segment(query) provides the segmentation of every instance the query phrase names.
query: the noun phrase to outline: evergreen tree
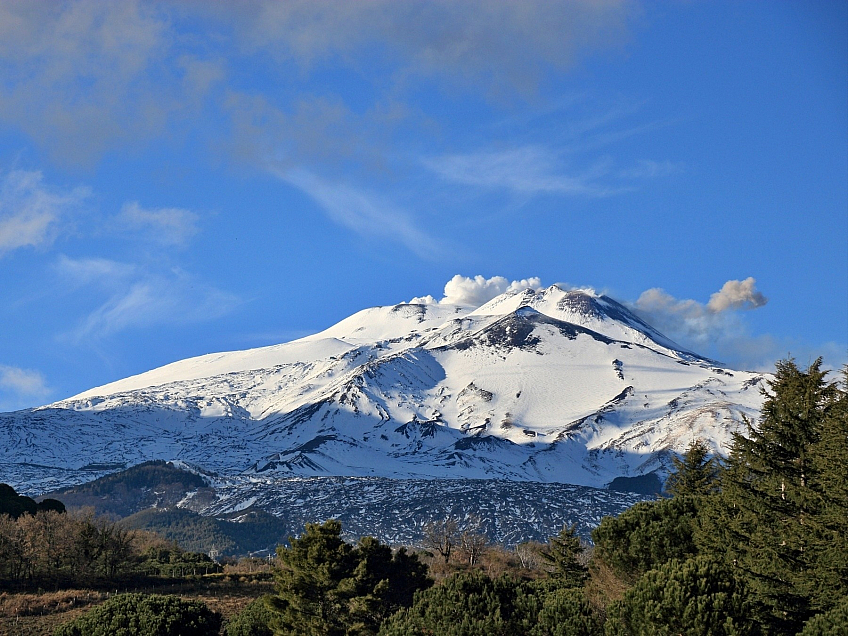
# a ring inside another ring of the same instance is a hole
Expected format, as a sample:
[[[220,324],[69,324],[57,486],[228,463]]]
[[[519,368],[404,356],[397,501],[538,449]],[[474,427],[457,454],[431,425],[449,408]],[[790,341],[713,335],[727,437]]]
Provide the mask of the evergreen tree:
[[[746,595],[728,567],[706,557],[696,557],[685,561],[671,561],[643,575],[612,611],[606,626],[606,636],[753,636],[759,632],[757,624],[751,619]]]
[[[417,594],[411,608],[399,612],[382,624],[379,636],[529,636],[594,636],[601,633],[600,623],[579,588],[562,588],[556,578],[533,582],[524,582],[505,576],[492,579],[480,571],[452,576],[432,588]]]
[[[582,549],[575,525],[569,527],[564,525],[562,529],[558,535],[550,538],[549,544],[541,551],[541,557],[551,576],[557,579],[563,587],[579,587],[584,583],[588,569],[577,561]]]
[[[600,621],[594,614],[581,589],[570,589],[553,587],[541,595],[541,602],[535,622],[528,636],[590,636],[603,633]],[[531,590],[544,591],[539,589],[542,584],[537,583],[529,585]]]
[[[391,549],[372,537],[363,537],[352,553],[358,562],[350,577],[340,583],[339,588],[348,600],[349,615],[348,634],[374,634],[384,619],[402,608],[411,606],[415,591],[428,588],[432,581],[427,577],[427,567],[414,555],[409,555],[403,547],[393,554]]]
[[[716,490],[719,467],[717,460],[709,456],[709,448],[703,440],[694,441],[684,454],[682,459],[673,458],[674,472],[668,477],[665,487],[668,492],[676,496],[688,495],[693,496],[708,495]]]
[[[843,371],[843,383],[837,401],[824,420],[819,441],[812,446],[812,461],[814,472],[812,480],[816,498],[816,515],[810,521],[812,537],[810,551],[815,570],[815,583],[812,593],[812,609],[817,610],[827,610],[842,598],[848,597],[848,366]]]
[[[792,360],[778,362],[775,377],[764,390],[765,398],[759,425],[748,424],[747,435],[735,434],[721,485],[722,493],[705,505],[698,542],[704,552],[723,556],[737,567],[750,589],[759,621],[776,633],[796,633],[812,612],[811,599],[816,583],[813,549],[817,498],[812,486],[815,480],[814,451],[826,421],[837,403],[838,389],[826,381],[820,358],[805,371],[800,371]]]
[[[808,621],[798,636],[843,636],[848,633],[848,596],[845,596],[826,613],[816,615]]]
[[[412,607],[396,614],[384,623],[380,631],[380,636],[422,636],[436,634],[443,636],[492,636],[530,633],[530,624],[524,611],[516,612],[516,606],[521,607],[526,598],[526,591],[520,583],[507,577],[492,579],[480,572],[454,575],[423,593],[417,594]]]
[[[695,554],[694,529],[697,508],[694,497],[681,496],[657,501],[639,502],[616,517],[604,517],[599,525],[591,534],[596,547],[592,558],[601,560],[625,581],[633,582],[646,571],[653,569],[673,559],[683,560]]]
[[[312,636],[329,636],[344,635],[346,630],[346,603],[338,589],[339,583],[351,573],[355,565],[351,546],[341,539],[341,523],[335,520],[330,520],[322,524],[306,524],[304,535],[298,538],[290,538],[291,548],[277,547],[278,567],[276,575],[277,596],[272,599],[271,607],[278,611],[278,625],[293,634],[300,634]]]
[[[298,538],[290,538],[291,548],[278,547],[277,595],[271,598],[269,605],[275,613],[274,627],[281,628],[286,634],[310,636],[363,636],[375,634],[381,622],[391,613],[402,607],[411,605],[415,591],[426,588],[431,582],[426,575],[426,567],[414,556],[401,549],[395,553],[372,537],[364,537],[355,548],[341,539],[341,523],[331,519],[323,524],[307,524],[304,534]]]

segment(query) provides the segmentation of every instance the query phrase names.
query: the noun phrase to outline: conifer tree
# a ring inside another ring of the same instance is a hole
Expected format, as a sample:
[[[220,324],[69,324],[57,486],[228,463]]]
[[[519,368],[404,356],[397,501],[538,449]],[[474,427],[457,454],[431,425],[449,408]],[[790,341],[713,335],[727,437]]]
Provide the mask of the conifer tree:
[[[682,496],[686,495],[697,496],[707,495],[715,491],[719,467],[717,460],[709,455],[709,448],[703,440],[698,440],[693,442],[684,454],[682,459],[673,458],[674,472],[668,477],[665,487],[668,492],[676,496]]]
[[[543,562],[552,577],[558,580],[564,588],[583,586],[587,573],[587,568],[578,562],[578,557],[583,549],[576,531],[576,523],[570,527],[565,525],[557,536],[551,537],[548,545],[540,553]]]
[[[341,523],[331,519],[323,524],[307,524],[304,534],[298,538],[290,538],[291,548],[278,547],[277,595],[267,601],[275,616],[272,626],[290,635],[317,636],[372,636],[386,617],[400,608],[410,606],[415,592],[429,586],[431,582],[426,575],[426,566],[402,549],[395,552],[372,537],[363,537],[355,547],[348,544],[341,538]]]
[[[673,560],[643,575],[626,593],[621,603],[612,610],[606,628],[607,636],[753,636],[759,633],[758,625],[751,618],[746,594],[727,566],[707,557],[700,556],[684,561]]]
[[[816,498],[816,515],[810,520],[812,538],[810,549],[815,571],[815,584],[812,593],[812,607],[816,610],[828,610],[841,599],[848,599],[848,366],[843,369],[842,386],[836,402],[824,420],[819,441],[812,446],[813,484]]]
[[[329,636],[344,635],[346,631],[346,603],[338,589],[339,583],[351,573],[355,565],[352,554],[352,547],[341,538],[341,522],[330,520],[322,524],[306,524],[304,535],[298,538],[290,538],[291,548],[279,547],[277,553],[279,568],[277,574],[277,596],[270,601],[270,605],[278,614],[277,625],[290,633],[314,636]]]
[[[811,549],[817,500],[813,485],[815,468],[813,449],[836,402],[838,391],[834,384],[827,383],[820,358],[805,371],[800,371],[792,360],[778,362],[774,379],[764,391],[765,400],[758,425],[748,424],[747,435],[735,434],[721,485],[721,496],[712,499],[703,511],[698,541],[703,552],[724,556],[737,567],[751,591],[758,619],[776,633],[796,633],[812,612],[811,599],[815,582],[814,554]]]
[[[694,555],[697,551],[694,538],[694,522],[697,512],[695,497],[681,496],[668,499],[639,502],[616,517],[604,517],[599,525],[592,533],[595,549],[593,557],[609,566],[623,581],[632,582],[644,573],[674,559],[682,560]]]

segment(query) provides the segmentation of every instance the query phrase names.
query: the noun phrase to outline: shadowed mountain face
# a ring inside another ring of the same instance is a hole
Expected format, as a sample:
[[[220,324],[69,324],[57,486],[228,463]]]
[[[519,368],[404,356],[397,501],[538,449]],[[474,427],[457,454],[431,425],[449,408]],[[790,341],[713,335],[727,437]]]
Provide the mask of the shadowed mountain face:
[[[555,287],[505,294],[476,309],[449,305],[401,305],[364,310],[319,334],[281,345],[245,351],[212,354],[177,362],[38,409],[0,414],[0,479],[34,493],[85,481],[119,467],[155,459],[179,461],[227,477],[266,479],[314,476],[353,476],[437,479],[499,479],[604,486],[616,478],[666,472],[672,452],[681,452],[695,439],[705,440],[721,453],[745,415],[754,418],[761,404],[761,375],[730,370],[679,347],[614,300],[585,290],[565,290]]]

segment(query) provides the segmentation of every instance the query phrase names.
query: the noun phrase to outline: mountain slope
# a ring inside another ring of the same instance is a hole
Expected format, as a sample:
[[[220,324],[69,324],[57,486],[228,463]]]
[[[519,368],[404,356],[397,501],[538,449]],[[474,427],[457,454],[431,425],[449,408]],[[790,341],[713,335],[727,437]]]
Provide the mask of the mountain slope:
[[[706,439],[718,452],[725,448],[744,415],[755,417],[762,401],[757,387],[763,375],[729,370],[679,347],[614,300],[587,290],[565,290],[555,287],[504,294],[478,308],[435,304],[407,304],[363,310],[319,334],[288,343],[246,351],[212,354],[178,362],[36,409],[0,415],[0,475],[35,465],[70,471],[91,463],[132,464],[151,459],[180,460],[226,475],[297,476],[346,476],[500,479],[568,483],[602,487],[618,476],[643,474],[668,467],[670,452],[680,452],[695,439]]]

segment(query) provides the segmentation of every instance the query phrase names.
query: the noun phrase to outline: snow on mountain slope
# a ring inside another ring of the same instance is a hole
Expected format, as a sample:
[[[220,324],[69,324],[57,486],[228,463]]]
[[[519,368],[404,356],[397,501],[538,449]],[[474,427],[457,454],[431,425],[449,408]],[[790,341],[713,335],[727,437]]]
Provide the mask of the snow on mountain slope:
[[[745,415],[754,419],[763,399],[758,391],[763,375],[727,370],[676,345],[610,298],[587,290],[565,290],[555,287],[504,294],[478,308],[443,304],[406,304],[364,310],[318,334],[289,343],[247,351],[212,354],[178,362],[36,409],[0,415],[0,462],[69,469],[91,464],[131,464],[148,459],[180,459],[220,473],[279,477],[320,475],[445,478],[497,478],[603,486],[617,476],[667,470],[671,452],[680,452],[695,439],[704,439],[721,453]]]

